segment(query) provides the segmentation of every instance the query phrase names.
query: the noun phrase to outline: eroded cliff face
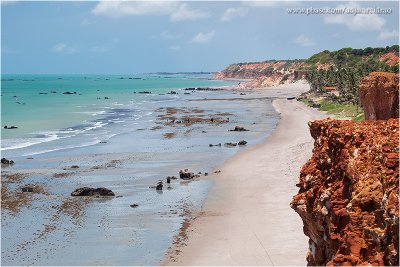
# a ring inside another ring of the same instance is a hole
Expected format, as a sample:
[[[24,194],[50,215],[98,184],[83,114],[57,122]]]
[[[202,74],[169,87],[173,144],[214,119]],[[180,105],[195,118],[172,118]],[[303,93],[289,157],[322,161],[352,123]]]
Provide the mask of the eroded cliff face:
[[[244,85],[247,88],[258,88],[270,86],[275,86],[281,83],[291,82],[296,79],[305,77],[305,71],[298,71],[304,64],[304,60],[283,60],[277,61],[274,60],[260,63],[253,63],[233,64],[229,66],[224,70],[215,74],[214,79],[228,79],[232,78],[241,79],[253,79]]]
[[[309,238],[309,251],[307,255],[308,265],[399,265],[399,119],[393,119],[382,121],[368,121],[359,123],[328,119],[309,122],[311,135],[315,140],[312,158],[302,168],[298,185],[299,193],[292,198],[291,206],[302,218],[304,226],[303,231]]]
[[[372,72],[361,80],[359,86],[359,94],[360,100],[364,108],[365,120],[379,120],[399,117],[399,75],[394,73],[380,72]]]

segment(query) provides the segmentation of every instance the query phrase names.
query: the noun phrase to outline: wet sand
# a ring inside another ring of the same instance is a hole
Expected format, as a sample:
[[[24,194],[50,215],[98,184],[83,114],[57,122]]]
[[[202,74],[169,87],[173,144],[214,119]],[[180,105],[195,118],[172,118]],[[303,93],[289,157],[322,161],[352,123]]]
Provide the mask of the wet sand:
[[[296,185],[301,167],[311,155],[313,140],[309,133],[307,122],[325,117],[323,113],[308,107],[295,100],[278,99],[273,102],[275,108],[281,115],[280,123],[269,138],[263,143],[238,153],[217,169],[222,171],[212,177],[215,182],[201,210],[190,216],[191,221],[186,223],[180,237],[187,237],[184,241],[176,242],[166,255],[162,265],[306,265],[306,256],[308,245],[307,237],[303,234],[301,219],[289,206],[292,196],[298,191]],[[302,92],[298,84],[280,92],[280,88],[271,88],[271,94],[275,96],[278,92],[282,95],[290,93],[296,94]]]

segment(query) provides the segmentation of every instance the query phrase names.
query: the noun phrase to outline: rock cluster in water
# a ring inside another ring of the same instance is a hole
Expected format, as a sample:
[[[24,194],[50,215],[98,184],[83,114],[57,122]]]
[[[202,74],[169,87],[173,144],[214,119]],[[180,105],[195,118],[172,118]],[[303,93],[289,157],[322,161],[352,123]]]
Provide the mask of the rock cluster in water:
[[[13,160],[9,160],[5,158],[1,158],[1,164],[8,165],[13,165],[14,163],[14,161]]]
[[[300,174],[299,191],[293,198],[291,206],[300,216],[304,225],[303,231],[309,238],[309,250],[307,256],[308,265],[399,265],[399,119],[394,119],[375,121],[356,122],[326,119],[309,123],[311,135],[315,140],[312,158],[303,167]]]
[[[73,193],[72,191],[71,196],[115,196],[115,195],[113,191],[106,188],[95,188],[83,187],[76,189]]]

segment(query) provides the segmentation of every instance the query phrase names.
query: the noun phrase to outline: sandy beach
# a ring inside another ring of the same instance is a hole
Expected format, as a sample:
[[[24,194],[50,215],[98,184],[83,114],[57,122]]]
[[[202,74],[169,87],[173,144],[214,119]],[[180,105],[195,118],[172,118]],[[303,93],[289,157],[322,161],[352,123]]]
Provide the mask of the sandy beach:
[[[306,254],[308,246],[308,238],[303,234],[301,218],[288,206],[292,197],[297,191],[296,185],[301,167],[311,155],[312,151],[313,140],[309,133],[307,122],[311,120],[320,119],[327,116],[323,113],[308,107],[295,100],[277,99],[273,103],[275,109],[280,113],[281,117],[279,124],[270,137],[263,143],[238,153],[227,161],[219,168],[220,172],[213,177],[215,182],[202,209],[197,213],[192,215],[182,229],[180,235],[185,241],[178,242],[169,250],[163,263],[165,265],[306,265]],[[289,89],[284,87],[284,92],[299,93],[298,86],[293,86]],[[279,92],[279,88],[270,90],[275,93]]]

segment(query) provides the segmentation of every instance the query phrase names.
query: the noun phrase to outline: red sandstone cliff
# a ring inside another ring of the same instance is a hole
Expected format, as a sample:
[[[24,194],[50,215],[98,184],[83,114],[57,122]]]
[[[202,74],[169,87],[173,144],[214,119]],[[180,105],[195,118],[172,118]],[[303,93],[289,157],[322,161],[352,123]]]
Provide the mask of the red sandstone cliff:
[[[392,119],[384,121],[368,121],[360,123],[326,119],[309,123],[311,135],[315,140],[312,158],[302,168],[298,185],[299,193],[292,198],[291,206],[302,218],[304,225],[304,232],[309,238],[309,251],[307,255],[308,265],[399,265],[399,119]]]
[[[257,88],[271,86],[275,86],[281,83],[294,81],[295,79],[305,77],[305,71],[298,71],[304,64],[304,60],[272,60],[270,61],[255,63],[245,63],[233,64],[229,66],[224,70],[215,74],[214,79],[227,79],[231,78],[242,79],[251,79],[253,80],[245,84],[245,87],[250,88]]]
[[[364,108],[365,120],[379,120],[399,117],[399,75],[394,73],[380,72],[372,72],[361,80],[359,86],[359,94],[360,100]]]

